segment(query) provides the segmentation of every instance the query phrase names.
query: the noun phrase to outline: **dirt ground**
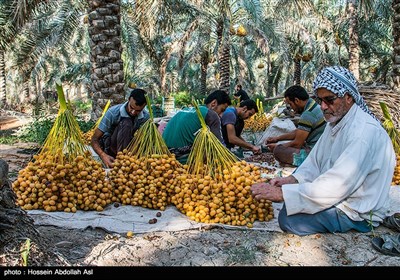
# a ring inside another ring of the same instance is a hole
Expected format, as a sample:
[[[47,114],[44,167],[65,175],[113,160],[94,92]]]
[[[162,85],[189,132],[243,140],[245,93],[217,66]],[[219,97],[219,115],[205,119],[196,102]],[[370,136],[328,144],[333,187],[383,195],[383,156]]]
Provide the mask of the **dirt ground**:
[[[74,266],[237,266],[399,266],[400,258],[381,255],[371,248],[370,241],[372,234],[362,234],[353,232],[344,234],[319,234],[303,237],[283,233],[248,230],[229,230],[217,228],[171,232],[159,232],[135,235],[131,238],[119,235],[108,234],[100,230],[68,230],[47,226],[38,228],[40,232],[50,238],[52,246]],[[379,229],[375,234],[380,234],[388,231]]]
[[[175,266],[183,267],[213,266],[256,266],[260,267],[319,266],[400,266],[400,257],[382,255],[371,247],[371,238],[386,233],[395,233],[381,225],[373,232],[365,234],[354,232],[342,234],[317,234],[303,237],[277,232],[270,232],[254,230],[240,230],[225,229],[213,226],[200,229],[169,232],[164,231],[151,233],[135,234],[131,238],[99,229],[69,230],[53,226],[35,226],[40,235],[46,242],[46,249],[56,253],[62,261],[46,261],[35,265],[80,266],[115,266],[122,267]],[[32,143],[22,143],[11,145],[0,145],[0,157],[8,162],[10,169],[9,176],[11,180],[15,180],[19,171],[26,166],[37,146]],[[0,257],[0,266],[14,266],[20,264],[20,252],[10,252]]]

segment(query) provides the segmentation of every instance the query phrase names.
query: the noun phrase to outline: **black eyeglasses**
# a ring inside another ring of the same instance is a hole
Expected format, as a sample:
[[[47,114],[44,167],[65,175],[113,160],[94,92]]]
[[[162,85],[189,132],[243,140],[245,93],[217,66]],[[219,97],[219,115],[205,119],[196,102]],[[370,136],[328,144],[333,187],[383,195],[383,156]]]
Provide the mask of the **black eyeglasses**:
[[[331,96],[323,98],[319,98],[317,95],[315,98],[315,100],[320,106],[323,101],[326,105],[333,105],[334,101],[339,97],[337,96]]]

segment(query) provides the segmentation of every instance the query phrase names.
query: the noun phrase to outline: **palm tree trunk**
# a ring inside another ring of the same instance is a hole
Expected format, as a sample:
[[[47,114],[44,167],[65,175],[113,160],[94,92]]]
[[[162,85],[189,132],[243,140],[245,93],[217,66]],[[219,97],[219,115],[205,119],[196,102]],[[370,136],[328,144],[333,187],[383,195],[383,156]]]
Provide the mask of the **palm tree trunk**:
[[[301,59],[297,58],[295,58],[294,61],[294,84],[300,86],[301,84]]]
[[[175,48],[174,44],[165,50],[164,56],[161,61],[160,68],[160,86],[161,92],[164,97],[169,97],[171,92],[168,92],[167,77],[167,71],[168,63]]]
[[[120,33],[121,33],[120,18],[120,5],[119,0],[89,0],[89,28],[90,44],[91,78],[91,95],[93,103],[92,117],[97,118],[102,114],[103,109],[106,104],[109,98],[112,105],[118,104],[124,102],[125,98],[124,85],[123,62],[121,58],[122,49]]]
[[[219,87],[220,89],[226,91],[229,95],[230,93],[230,48],[229,35],[227,35],[221,49],[220,56],[220,66],[219,64],[220,72],[220,83]]]
[[[353,73],[355,78],[359,81],[359,57],[360,49],[359,45],[358,26],[358,13],[356,4],[357,0],[349,0],[349,14],[350,18],[349,23],[349,70]]]
[[[166,56],[162,59],[160,67],[160,87],[162,95],[165,97],[169,96],[167,86],[167,68],[168,62],[170,58],[170,52],[167,52]]]
[[[400,0],[393,0],[392,3],[393,12],[392,23],[393,44],[392,67],[392,71],[391,75],[393,80],[395,89],[399,89],[400,87]]]
[[[278,65],[277,66],[275,61],[273,61],[271,62],[270,71],[268,71],[268,75],[267,90],[266,97],[274,97],[276,96],[278,91],[278,87],[281,75],[281,66]]]
[[[23,84],[22,93],[22,99],[25,104],[33,102],[32,101],[30,95],[30,91],[29,80],[26,79]]]
[[[202,53],[201,60],[200,64],[201,62],[200,85],[200,92],[202,95],[206,95],[207,93],[207,72],[209,61],[209,52],[206,50],[205,49]]]
[[[222,16],[218,21],[216,30],[217,36],[218,55],[219,71],[220,76],[219,85],[219,89],[224,90],[229,94],[230,92],[230,42],[229,33],[228,31],[225,38],[224,35],[224,19]]]
[[[5,107],[7,102],[6,97],[6,81],[5,62],[5,54],[3,50],[0,50],[0,108],[1,108]]]

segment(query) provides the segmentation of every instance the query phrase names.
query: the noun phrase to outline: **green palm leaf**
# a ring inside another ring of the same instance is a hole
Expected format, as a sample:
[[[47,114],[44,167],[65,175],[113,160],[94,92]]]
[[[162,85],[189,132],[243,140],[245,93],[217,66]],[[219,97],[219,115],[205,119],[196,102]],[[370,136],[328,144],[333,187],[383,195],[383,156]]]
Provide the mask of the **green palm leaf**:
[[[382,124],[385,129],[387,132],[393,144],[394,149],[396,153],[400,153],[400,133],[396,128],[393,121],[389,108],[385,102],[381,101],[379,103],[383,113],[384,119],[383,123]]]

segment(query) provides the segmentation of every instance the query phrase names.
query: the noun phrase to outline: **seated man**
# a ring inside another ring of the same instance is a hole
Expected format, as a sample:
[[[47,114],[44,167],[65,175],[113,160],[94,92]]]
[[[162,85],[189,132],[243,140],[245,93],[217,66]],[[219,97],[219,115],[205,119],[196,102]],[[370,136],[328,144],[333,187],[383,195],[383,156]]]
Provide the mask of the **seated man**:
[[[242,89],[242,85],[238,84],[236,87],[236,93],[233,94],[234,98],[239,100],[239,102],[243,102],[242,101],[250,99],[247,93],[247,92]]]
[[[91,140],[91,145],[93,149],[100,157],[107,168],[112,168],[117,153],[125,149],[132,140],[135,132],[143,123],[149,119],[149,113],[144,110],[146,103],[145,93],[147,92],[142,89],[130,89],[130,95],[127,102],[109,108],[94,133]]]
[[[225,144],[227,148],[231,149],[236,145],[242,147],[242,148],[251,150],[254,154],[258,154],[261,152],[261,148],[254,145],[245,141],[241,136],[245,124],[244,121],[258,112],[258,108],[256,102],[253,100],[248,99],[241,102],[238,107],[230,107],[226,109],[221,118],[222,132]]]
[[[303,87],[295,85],[288,88],[284,93],[285,101],[296,113],[301,114],[297,129],[291,132],[274,137],[270,137],[266,139],[267,147],[273,152],[275,157],[279,162],[299,166],[316,143],[324,130],[326,125],[320,105],[310,98],[307,92]],[[282,141],[285,140],[291,140],[283,144],[277,144],[278,141]]]
[[[299,235],[306,235],[318,233],[325,233],[346,232],[353,229],[362,232],[369,232],[383,220],[389,213],[389,197],[390,187],[396,163],[396,159],[391,139],[380,123],[369,110],[358,90],[356,80],[349,70],[339,66],[325,68],[319,73],[314,81],[313,87],[317,102],[321,105],[325,119],[328,123],[318,142],[304,161],[291,176],[271,179],[268,183],[256,183],[251,188],[252,195],[257,199],[265,199],[275,202],[285,202],[279,214],[278,221],[282,230]]]
[[[182,164],[186,163],[196,136],[196,132],[201,128],[201,123],[194,108],[179,110],[167,123],[163,132],[162,136],[166,144],[171,152],[175,153],[176,157]],[[204,119],[211,132],[223,143],[220,116],[231,103],[229,95],[224,90],[216,90],[207,96],[205,100],[205,105],[198,106]]]

